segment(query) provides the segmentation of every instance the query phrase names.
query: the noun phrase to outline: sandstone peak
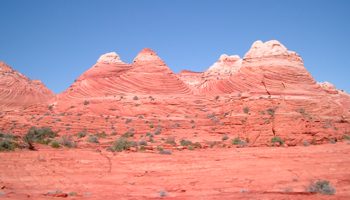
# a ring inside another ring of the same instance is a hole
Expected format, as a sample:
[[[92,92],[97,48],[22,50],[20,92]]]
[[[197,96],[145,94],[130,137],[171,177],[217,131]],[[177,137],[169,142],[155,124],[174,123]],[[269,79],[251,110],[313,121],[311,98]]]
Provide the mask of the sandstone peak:
[[[140,52],[136,57],[133,62],[144,61],[157,61],[161,60],[155,52],[149,48],[144,48],[144,49],[140,51]]]
[[[119,55],[114,52],[109,52],[111,53],[107,53],[101,56],[100,57],[97,62],[106,62],[111,63],[109,62],[114,63],[122,63],[122,61],[119,56]]]
[[[203,72],[203,76],[207,81],[208,77],[210,79],[221,79],[221,78],[229,76],[237,72],[240,68],[242,63],[242,59],[237,55],[228,56],[227,54],[222,54],[217,62],[215,63],[209,68]]]
[[[334,85],[326,81],[324,82],[320,82],[319,84],[322,88],[327,89],[336,89]]]
[[[0,62],[0,72],[5,73],[6,73],[14,71],[12,68],[5,63],[1,61]]]
[[[227,54],[222,54],[219,59],[218,62],[235,62],[240,59],[242,59],[237,55],[228,56]]]
[[[301,60],[300,56],[296,53],[292,51],[287,50],[287,48],[279,42],[280,41],[274,40],[268,41],[264,43],[262,41],[258,40],[259,41],[254,42],[250,49],[246,54],[243,59],[256,58],[270,57],[281,56],[291,56],[299,58]]]

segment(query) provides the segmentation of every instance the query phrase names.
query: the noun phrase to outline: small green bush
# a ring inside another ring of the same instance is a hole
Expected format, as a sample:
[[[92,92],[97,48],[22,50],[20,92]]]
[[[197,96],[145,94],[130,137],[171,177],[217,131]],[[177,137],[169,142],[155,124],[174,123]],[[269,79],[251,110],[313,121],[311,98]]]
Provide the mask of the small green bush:
[[[190,150],[195,150],[195,148],[191,146],[188,146],[187,149]]]
[[[312,181],[311,180],[310,185],[308,189],[307,190],[308,192],[317,193],[328,195],[334,195],[336,190],[334,186],[333,188],[330,184],[329,186],[329,181],[323,180],[325,181],[323,181],[320,180],[315,183]]]
[[[139,142],[139,145],[143,146],[147,146],[148,145],[147,142],[148,141],[142,140]]]
[[[240,142],[243,142],[237,137],[233,139],[232,140],[232,145],[239,145]]]
[[[165,154],[170,155],[173,154],[169,151],[167,150],[163,151],[163,150],[158,153],[160,154]]]
[[[143,146],[141,146],[140,149],[140,151],[145,151],[147,149]]]
[[[198,142],[194,143],[191,145],[194,147],[201,148],[202,147],[200,143]]]
[[[157,146],[157,150],[159,151],[163,151],[163,147],[161,146]]]
[[[73,196],[78,195],[77,192],[73,191],[71,192],[69,192],[68,195]]]
[[[150,128],[154,128],[154,125],[152,124],[149,125]]]
[[[350,140],[350,136],[346,135],[344,135],[344,139],[349,140]]]
[[[276,142],[280,143],[281,147],[284,143],[283,140],[279,137],[275,136],[271,139],[271,143],[275,144]]]
[[[69,148],[71,148],[75,147],[75,144],[72,138],[72,134],[71,136],[61,136],[60,140],[60,144],[61,144]]]
[[[47,140],[43,139],[38,139],[34,142],[36,143],[45,144],[43,145],[47,145],[53,140],[49,139],[45,139]]]
[[[222,137],[222,140],[228,140],[230,138],[226,135]]]
[[[15,148],[14,143],[8,140],[1,140],[0,143],[0,151],[13,151]]]
[[[180,142],[182,146],[187,146],[192,145],[192,142],[188,140],[188,141],[182,139]]]
[[[47,138],[52,138],[56,136],[56,134],[50,129],[52,128],[41,128],[37,129],[35,126],[31,126],[33,127],[30,127],[26,134],[23,137],[23,141],[27,143],[31,143],[37,141],[39,138],[39,140],[43,140]]]
[[[165,143],[170,144],[176,145],[176,143],[174,139],[168,138],[167,138]]]
[[[121,137],[127,138],[135,136],[134,135],[134,133],[130,132],[126,132],[126,133],[121,135]]]
[[[54,148],[59,148],[60,146],[58,142],[57,141],[53,141],[52,143],[51,141],[51,147]]]
[[[98,137],[95,135],[90,135],[86,140],[87,142],[94,143],[99,143]]]
[[[246,107],[243,109],[244,113],[247,113],[245,114],[249,113],[249,109],[250,108]]]
[[[86,136],[86,132],[78,132],[77,135],[77,139],[82,138]]]
[[[114,146],[115,151],[120,152],[124,150],[129,149],[133,144],[134,146],[134,142],[133,141],[129,141],[125,138],[123,137],[118,138],[113,144],[113,148]]]
[[[246,143],[249,143],[250,141],[250,139],[248,138],[246,138]]]

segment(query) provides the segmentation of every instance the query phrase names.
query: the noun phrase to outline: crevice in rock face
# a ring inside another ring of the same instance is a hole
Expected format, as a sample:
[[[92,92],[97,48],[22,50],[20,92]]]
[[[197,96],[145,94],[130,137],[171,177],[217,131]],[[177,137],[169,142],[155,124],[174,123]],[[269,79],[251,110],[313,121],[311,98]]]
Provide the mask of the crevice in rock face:
[[[265,84],[263,80],[261,83],[262,83],[265,89],[269,96],[270,95],[271,95],[267,89]]]
[[[98,151],[100,154],[101,155],[106,158],[107,158],[109,164],[109,168],[108,172],[112,172],[111,171],[112,164],[111,161],[109,157],[103,154],[102,153],[100,149],[98,149]],[[113,156],[114,158],[114,155]]]

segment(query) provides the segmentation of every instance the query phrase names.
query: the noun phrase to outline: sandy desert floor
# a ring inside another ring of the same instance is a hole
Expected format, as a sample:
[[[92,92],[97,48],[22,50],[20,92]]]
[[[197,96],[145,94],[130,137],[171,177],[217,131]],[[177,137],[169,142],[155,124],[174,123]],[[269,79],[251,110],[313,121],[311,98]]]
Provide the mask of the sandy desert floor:
[[[103,146],[56,149],[44,145],[36,146],[38,151],[18,150],[11,152],[0,152],[0,175],[1,199],[59,199],[46,192],[60,190],[64,194],[74,191],[79,195],[65,197],[69,199],[167,199],[350,199],[350,174],[349,170],[350,162],[350,146],[346,140],[335,144],[331,144],[289,147],[227,148],[213,148],[190,150],[172,151],[172,155],[162,155],[152,151],[147,152],[134,152],[126,151],[119,153],[107,152]],[[310,180],[319,180],[329,180],[331,185],[336,188],[336,194],[331,196],[327,195],[313,194],[305,192],[305,188],[310,185]],[[167,197],[159,197],[161,189],[166,193]]]

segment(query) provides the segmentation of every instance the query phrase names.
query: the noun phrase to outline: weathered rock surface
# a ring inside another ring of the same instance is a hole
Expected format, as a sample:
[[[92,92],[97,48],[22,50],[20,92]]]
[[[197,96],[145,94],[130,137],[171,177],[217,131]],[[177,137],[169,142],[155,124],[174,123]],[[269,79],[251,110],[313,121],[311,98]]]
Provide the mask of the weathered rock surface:
[[[349,111],[350,113],[350,95],[343,90],[337,89],[335,88],[333,84],[326,82],[322,83],[318,83],[325,91],[327,93],[331,96],[333,100],[339,103],[344,109]]]
[[[9,199],[53,199],[53,196],[45,195],[48,191],[62,190],[62,195],[75,191],[79,196],[69,196],[68,199],[159,199],[160,189],[168,195],[162,198],[183,199],[315,199],[349,199],[348,184],[350,180],[350,173],[348,169],[350,162],[349,156],[350,146],[345,142],[338,143],[304,147],[300,146],[291,148],[275,147],[247,148],[221,148],[217,145],[212,148],[180,151],[172,149],[172,155],[164,155],[146,151],[144,153],[127,151],[113,154],[100,147],[95,148],[55,149],[45,146],[37,146],[38,151],[29,151],[23,150],[10,153],[0,152],[0,181],[5,187],[0,190],[3,194],[0,198]],[[318,179],[330,181],[330,185],[336,188],[335,195],[323,195],[306,192],[305,188],[309,187],[311,180],[318,181]]]
[[[76,143],[76,149],[61,148],[57,149],[33,143],[37,151],[17,150],[10,153],[0,152],[0,188],[4,198],[19,199],[29,198],[42,199],[65,196],[74,190],[79,194],[76,198],[109,199],[119,198],[130,199],[156,199],[160,189],[166,192],[170,198],[181,199],[279,199],[348,199],[347,185],[349,181],[347,167],[350,161],[347,156],[350,147],[343,139],[350,129],[349,108],[349,95],[328,83],[317,83],[305,68],[299,55],[287,49],[277,41],[256,41],[243,59],[236,56],[222,55],[219,60],[203,73],[193,72],[184,70],[177,74],[173,73],[151,49],[144,49],[137,55],[132,64],[124,63],[116,53],[108,53],[100,57],[95,65],[82,74],[67,90],[55,96],[38,81],[31,81],[2,63],[1,70],[6,81],[0,81],[4,88],[1,93],[0,107],[7,109],[0,112],[0,130],[23,136],[30,126],[50,127],[61,136],[71,136]],[[323,196],[305,192],[310,180],[329,180],[337,188],[336,196]],[[134,142],[148,141],[148,146],[141,148],[140,144],[120,153],[107,151],[113,141],[123,135]],[[77,138],[78,131],[99,137],[99,143],[87,143],[86,138]],[[191,141],[195,150],[189,150],[182,140]],[[173,154],[159,155],[158,149],[169,151]],[[316,146],[302,146],[309,144],[323,144]],[[58,190],[64,193],[46,193]],[[171,138],[174,143],[164,142]],[[19,102],[10,101],[16,97]],[[8,90],[15,91],[6,95]]]
[[[13,69],[5,63],[0,61],[0,108],[5,109],[10,109],[23,108],[33,104],[38,104],[43,103],[53,98],[56,95],[44,85],[40,80],[34,79],[33,81],[24,75]]]
[[[303,61],[297,53],[288,50],[277,41],[270,41],[266,42],[256,41],[243,59],[236,56],[222,55],[217,63],[202,73],[183,71],[175,75],[158,56],[154,51],[146,48],[137,55],[132,64],[124,63],[116,53],[109,53],[100,57],[95,65],[80,76],[71,87],[54,98],[44,105],[34,105],[25,110],[13,111],[0,115],[4,125],[1,130],[22,133],[30,126],[51,126],[61,134],[75,134],[85,128],[91,134],[104,131],[109,134],[114,132],[118,135],[131,131],[138,135],[155,132],[159,129],[167,137],[175,135],[181,138],[186,138],[202,143],[206,141],[220,141],[223,135],[228,134],[231,138],[238,137],[244,140],[249,139],[252,146],[269,146],[272,136],[280,137],[290,146],[301,145],[305,142],[321,144],[340,139],[350,130],[346,94],[339,95],[339,91],[322,87],[313,78],[303,65]]]

